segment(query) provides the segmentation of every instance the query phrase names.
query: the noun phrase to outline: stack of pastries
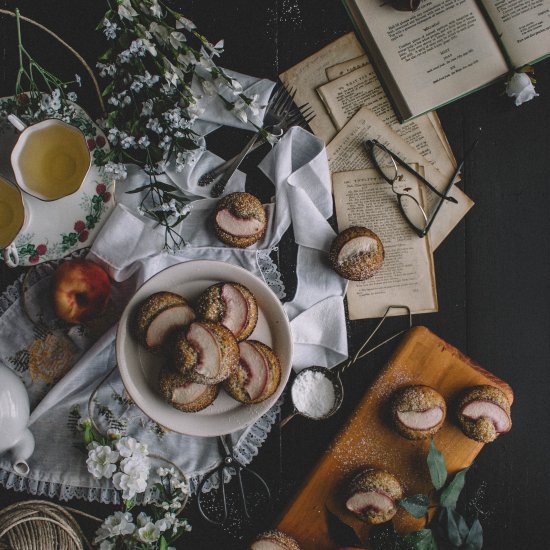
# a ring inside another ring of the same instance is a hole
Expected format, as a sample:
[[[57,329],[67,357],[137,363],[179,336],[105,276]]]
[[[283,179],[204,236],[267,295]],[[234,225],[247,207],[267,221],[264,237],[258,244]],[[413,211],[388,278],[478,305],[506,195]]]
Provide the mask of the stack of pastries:
[[[258,307],[255,297],[247,287],[235,282],[221,282],[210,286],[199,296],[194,307],[183,297],[171,292],[159,292],[152,295],[139,304],[133,316],[133,333],[141,345],[152,352],[164,356],[166,360],[159,377],[159,390],[164,399],[172,406],[184,412],[197,412],[209,406],[216,399],[222,386],[233,399],[245,404],[260,403],[273,395],[280,383],[281,368],[278,356],[269,346],[256,340],[247,339],[253,332],[258,319]]]

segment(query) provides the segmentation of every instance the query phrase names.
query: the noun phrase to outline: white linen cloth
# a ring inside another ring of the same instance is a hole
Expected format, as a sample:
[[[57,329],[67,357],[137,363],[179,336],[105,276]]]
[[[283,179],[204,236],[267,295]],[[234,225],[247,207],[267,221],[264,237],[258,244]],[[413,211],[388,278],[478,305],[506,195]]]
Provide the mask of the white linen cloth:
[[[268,256],[292,222],[298,248],[297,267],[297,290],[294,299],[284,306],[291,322],[295,349],[293,365],[297,370],[312,364],[332,367],[348,356],[343,301],[346,283],[329,268],[326,251],[335,234],[326,220],[332,214],[331,181],[323,142],[302,129],[293,127],[261,162],[260,167],[275,185],[275,201],[267,206],[269,217],[268,231],[260,242],[246,250],[231,249],[218,242],[207,223],[216,200],[198,197],[181,227],[182,234],[188,239],[188,246],[176,254],[163,253],[164,233],[149,220],[136,213],[137,196],[119,192],[119,203],[95,240],[89,257],[103,265],[115,281],[119,281],[117,300],[121,306],[135,288],[162,269],[173,264],[194,259],[212,259],[234,263],[265,279],[277,289],[277,278],[269,279],[268,271],[273,272]],[[116,494],[108,480],[96,480],[86,471],[85,454],[74,446],[80,436],[73,431],[80,415],[86,416],[87,401],[95,385],[115,364],[114,340],[116,328],[112,328],[84,353],[74,367],[52,388],[36,383],[28,369],[18,368],[30,393],[32,411],[30,427],[36,438],[36,450],[29,461],[30,473],[26,478],[14,474],[8,454],[0,456],[0,483],[6,487],[63,498],[79,497],[106,502],[116,502]],[[190,477],[193,488],[201,475],[213,468],[219,461],[216,439],[191,437],[162,432],[157,425],[123,400],[123,386],[116,372],[98,393],[95,407],[104,424],[124,430],[177,463]],[[7,308],[0,308],[0,361],[14,369],[16,364],[17,350],[34,338],[31,326],[23,317],[18,296],[6,300]],[[245,464],[251,461],[277,416],[279,404],[252,426],[233,435],[237,455]],[[198,177],[219,160],[206,151],[195,165],[187,167],[183,173],[168,170],[167,177],[185,192],[195,197],[207,196],[209,189],[196,186]],[[47,276],[31,287],[27,300],[38,301],[47,289]],[[137,186],[144,177],[138,167],[129,167],[127,189]],[[232,179],[226,192],[244,190],[244,175],[238,172]]]

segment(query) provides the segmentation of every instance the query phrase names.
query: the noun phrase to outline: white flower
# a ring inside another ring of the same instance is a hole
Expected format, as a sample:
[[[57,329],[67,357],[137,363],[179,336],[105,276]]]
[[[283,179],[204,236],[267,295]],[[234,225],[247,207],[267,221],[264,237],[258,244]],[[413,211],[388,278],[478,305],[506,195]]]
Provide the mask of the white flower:
[[[169,40],[173,48],[177,50],[186,39],[185,35],[181,32],[177,31],[173,31],[170,35]]]
[[[143,101],[141,115],[142,116],[146,117],[151,115],[153,111],[153,100],[149,99],[144,102]]]
[[[116,543],[113,541],[107,540],[103,540],[100,545],[99,548],[99,550],[115,550],[116,546]]]
[[[116,23],[112,22],[106,18],[103,21],[103,31],[107,39],[115,39],[117,35],[117,31],[121,29],[120,28]]]
[[[104,168],[106,175],[117,181],[120,181],[126,179],[127,173],[125,165],[121,163],[108,162]]]
[[[152,22],[149,27],[149,32],[156,36],[160,42],[167,43],[169,36],[169,30],[165,26],[160,24],[156,22]]]
[[[132,498],[137,494],[144,492],[147,486],[147,481],[149,470],[149,462],[146,458],[138,457],[130,457],[124,459],[120,464],[120,471],[113,475],[113,484],[117,490],[122,491],[122,496],[124,500]]]
[[[138,15],[138,14],[131,5],[130,0],[122,0],[122,2],[119,0],[118,13],[121,18],[125,18],[131,21],[134,16]]]
[[[158,540],[160,536],[160,532],[159,528],[154,525],[151,521],[144,526],[137,530],[138,539],[145,543],[152,543]]]
[[[78,86],[81,87],[82,83],[82,81],[81,77],[77,74],[75,74],[75,81]]]
[[[164,131],[158,119],[159,118],[152,118],[147,122],[146,127],[147,128],[158,134],[160,134]]]
[[[529,76],[525,73],[519,72],[521,73],[515,72],[506,84],[506,92],[509,97],[515,97],[515,105],[520,106],[521,104],[531,100],[540,94],[537,94]]]
[[[152,2],[150,9],[151,11],[151,15],[154,17],[158,17],[160,19],[162,16],[162,9],[157,1],[158,0],[153,0],[153,4]]]
[[[99,63],[99,61],[96,65],[97,67],[100,71],[100,76],[103,77],[111,77],[115,75],[116,73],[116,68],[114,64],[107,64]]]
[[[70,101],[76,102],[77,100],[77,94],[74,92],[69,92],[67,95],[67,99]]]
[[[160,519],[155,522],[155,526],[159,529],[160,532],[164,532],[172,527],[173,522],[168,519],[169,518],[163,517],[165,518]]]
[[[116,463],[119,458],[119,453],[108,446],[101,446],[94,442],[90,448],[86,462],[88,470],[95,478],[100,479],[104,477],[108,479],[112,476],[116,469]]]
[[[150,141],[148,137],[147,136],[143,136],[139,138],[138,142],[138,146],[143,149],[145,149],[149,147],[150,143]]]
[[[177,59],[178,63],[187,67],[188,65],[197,63],[196,62],[196,58],[192,51],[188,50],[186,53],[182,53],[178,54]]]
[[[132,437],[123,437],[116,443],[117,449],[119,452],[121,457],[126,458],[131,457],[146,457],[148,454],[148,446],[138,441]]]
[[[246,112],[248,106],[244,100],[240,99],[235,102],[233,106],[232,111],[235,117],[236,117],[244,123],[247,123],[248,119],[248,116]]]
[[[180,29],[183,28],[189,31],[196,29],[196,25],[190,20],[180,15],[180,16],[176,22],[176,29]]]
[[[145,512],[140,512],[136,519],[136,524],[137,522],[138,527],[142,527],[146,525],[152,521],[152,517],[151,519]]]
[[[136,525],[131,521],[133,520],[132,515],[128,512],[117,511],[112,515],[106,518],[103,523],[97,531],[94,543],[97,543],[105,539],[118,536],[130,535],[135,532]]]
[[[121,140],[121,146],[123,149],[127,149],[135,147],[136,144],[134,136],[127,136],[122,139]]]

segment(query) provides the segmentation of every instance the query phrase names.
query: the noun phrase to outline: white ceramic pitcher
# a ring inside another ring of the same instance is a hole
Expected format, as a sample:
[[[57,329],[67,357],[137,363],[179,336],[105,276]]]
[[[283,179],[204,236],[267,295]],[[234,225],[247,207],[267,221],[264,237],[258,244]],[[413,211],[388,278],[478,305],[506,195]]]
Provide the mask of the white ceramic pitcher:
[[[16,374],[7,367],[0,363],[0,454],[11,449],[13,467],[15,472],[22,475],[28,474],[29,468],[27,461],[34,451],[35,442],[33,436],[28,427],[30,411],[28,394],[23,383]]]

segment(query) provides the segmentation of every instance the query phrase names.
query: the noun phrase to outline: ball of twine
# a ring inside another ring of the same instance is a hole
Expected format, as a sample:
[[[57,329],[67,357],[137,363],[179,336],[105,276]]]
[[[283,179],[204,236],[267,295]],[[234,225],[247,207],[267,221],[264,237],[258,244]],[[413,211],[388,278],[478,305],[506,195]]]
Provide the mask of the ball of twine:
[[[73,516],[64,507],[44,501],[34,500],[14,504],[0,511],[0,550],[78,550],[91,549],[91,546]]]

